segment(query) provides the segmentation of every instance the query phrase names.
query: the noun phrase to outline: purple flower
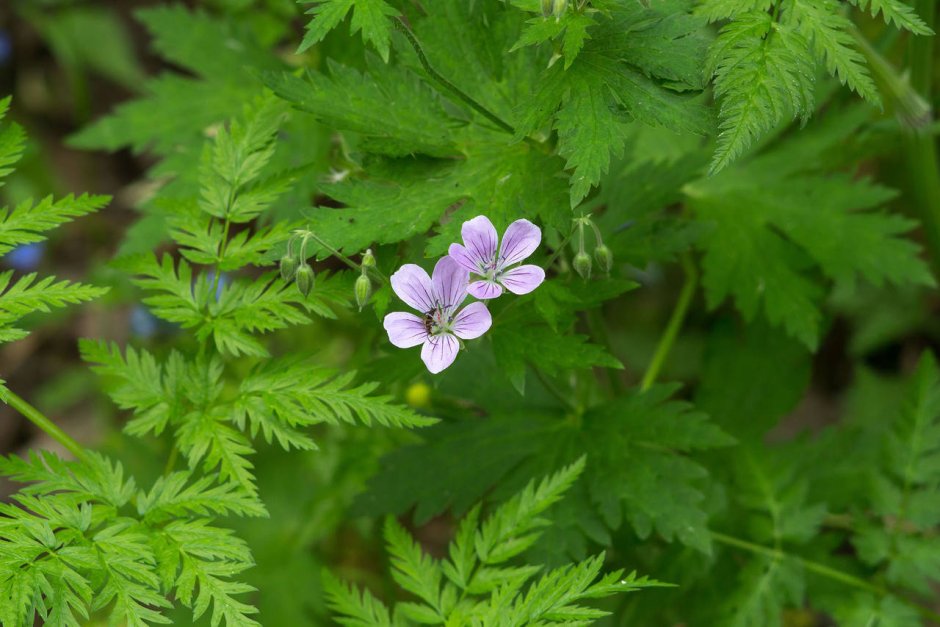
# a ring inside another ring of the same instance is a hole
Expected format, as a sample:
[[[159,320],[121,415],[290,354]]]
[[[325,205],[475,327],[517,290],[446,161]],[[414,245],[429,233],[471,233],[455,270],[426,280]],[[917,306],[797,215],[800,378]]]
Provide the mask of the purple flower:
[[[431,373],[438,373],[452,364],[460,348],[459,338],[468,340],[479,337],[489,329],[492,323],[491,315],[483,303],[475,302],[458,311],[466,297],[469,273],[449,257],[443,257],[437,262],[431,278],[419,265],[405,264],[391,276],[391,285],[396,294],[408,305],[419,312],[421,316],[400,312],[389,313],[384,320],[384,326],[393,345],[400,348],[407,348],[422,345],[421,357]]]
[[[544,281],[545,273],[541,267],[534,265],[522,265],[511,267],[529,257],[541,242],[541,229],[526,219],[515,220],[506,230],[500,247],[496,229],[488,218],[480,215],[462,224],[462,234],[464,245],[451,244],[448,252],[450,257],[469,272],[479,275],[483,279],[469,283],[468,292],[478,299],[491,299],[500,296],[504,288],[517,295],[527,294],[535,289]]]

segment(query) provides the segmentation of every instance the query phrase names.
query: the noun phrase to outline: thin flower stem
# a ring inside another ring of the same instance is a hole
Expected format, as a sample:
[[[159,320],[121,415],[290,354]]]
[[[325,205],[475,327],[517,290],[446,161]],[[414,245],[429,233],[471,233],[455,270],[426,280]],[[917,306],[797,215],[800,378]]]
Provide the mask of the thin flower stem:
[[[550,269],[554,262],[565,249],[577,230],[577,226],[574,226],[569,234],[564,239],[549,258],[543,266],[546,271]],[[514,298],[510,304],[506,306],[499,312],[494,320],[494,324],[498,323],[505,315],[509,311],[521,300]]]
[[[311,231],[303,231],[299,234],[305,239],[312,239],[328,251],[332,255],[344,263],[352,269],[361,272],[362,266],[353,261],[348,257],[339,252]],[[389,279],[380,271],[377,268],[373,267],[368,269],[371,272],[384,283],[389,283]]]
[[[646,391],[654,384],[665,361],[673,346],[682,327],[698,283],[698,271],[689,254],[684,254],[681,259],[681,263],[685,276],[685,281],[676,304],[665,331],[660,339],[653,357],[641,383],[641,391]]]
[[[578,229],[578,225],[576,224],[564,239],[545,263],[545,269],[548,270],[552,266],[554,262],[566,248],[566,247],[571,240]]]
[[[86,457],[86,452],[84,448],[50,419],[20,397],[12,392],[7,392],[6,403],[29,420],[36,426],[64,447],[78,459],[83,461]]]
[[[508,123],[462,90],[436,70],[431,65],[425,53],[422,45],[418,40],[413,32],[401,17],[392,20],[394,24],[404,35],[415,51],[419,61],[429,76],[473,109],[504,131],[515,136],[517,131]],[[538,145],[539,144],[527,136],[524,141]]]
[[[893,593],[885,587],[877,585],[858,577],[815,561],[809,560],[782,550],[764,546],[718,532],[710,531],[711,537],[717,542],[738,548],[752,553],[766,556],[776,560],[789,559],[797,561],[806,570],[853,587],[868,591],[881,596],[892,594],[916,610],[924,617],[936,622],[940,620],[940,614],[900,594]]]

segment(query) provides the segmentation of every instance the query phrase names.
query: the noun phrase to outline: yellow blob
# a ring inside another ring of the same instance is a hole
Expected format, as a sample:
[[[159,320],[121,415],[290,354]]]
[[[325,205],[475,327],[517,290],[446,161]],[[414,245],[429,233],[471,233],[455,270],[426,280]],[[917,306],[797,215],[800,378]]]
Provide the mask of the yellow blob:
[[[406,403],[415,408],[429,408],[431,399],[432,388],[424,382],[417,382],[408,387],[405,394]]]

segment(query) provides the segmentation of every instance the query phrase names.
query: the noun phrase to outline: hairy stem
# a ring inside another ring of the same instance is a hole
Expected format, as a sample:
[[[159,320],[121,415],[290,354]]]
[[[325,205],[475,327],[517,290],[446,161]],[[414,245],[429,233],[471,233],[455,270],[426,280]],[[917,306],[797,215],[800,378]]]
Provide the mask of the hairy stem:
[[[678,299],[667,326],[659,342],[641,383],[641,391],[646,391],[654,384],[664,363],[672,348],[682,327],[690,305],[698,284],[698,271],[689,254],[684,254],[681,259],[681,263],[685,276],[685,280]]]
[[[424,52],[423,47],[414,34],[402,18],[398,17],[392,20],[394,24],[404,35],[415,51],[419,61],[428,75],[470,107],[482,115],[502,130],[515,136],[516,132],[512,126],[462,90],[433,68]]]
[[[905,137],[906,154],[910,176],[909,194],[912,206],[921,221],[935,272],[940,269],[940,166],[933,134],[926,131],[912,133]],[[933,71],[934,37],[912,35],[910,46],[910,84],[931,107],[933,103],[932,75]],[[930,28],[934,28],[936,21],[936,0],[916,0],[915,10]]]
[[[303,231],[301,234],[303,238],[312,239],[325,249],[332,255],[355,271],[362,271],[362,266],[353,261],[348,257],[339,252],[311,231]],[[370,272],[384,283],[389,283],[389,280],[383,273],[373,266],[373,267],[366,269]],[[304,256],[303,251],[301,256]]]
[[[82,446],[47,417],[12,391],[8,391],[6,400],[7,404],[29,420],[36,426],[64,447],[78,459],[83,460],[86,456],[86,452]]]
[[[886,588],[872,583],[861,578],[818,562],[806,559],[779,549],[764,546],[711,530],[710,535],[717,542],[744,550],[754,554],[763,555],[776,560],[790,559],[798,562],[806,570],[853,587],[871,592],[880,596],[891,594],[898,598],[917,610],[921,615],[933,621],[940,621],[940,614],[909,599],[902,595],[893,593]]]

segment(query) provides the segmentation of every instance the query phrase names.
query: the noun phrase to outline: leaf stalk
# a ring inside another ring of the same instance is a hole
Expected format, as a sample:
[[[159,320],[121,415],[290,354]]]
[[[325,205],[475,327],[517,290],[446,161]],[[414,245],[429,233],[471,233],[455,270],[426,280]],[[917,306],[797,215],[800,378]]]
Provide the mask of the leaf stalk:
[[[685,280],[678,299],[667,326],[658,344],[651,361],[645,373],[640,386],[641,391],[647,391],[655,382],[661,369],[673,346],[682,327],[698,285],[698,271],[690,255],[686,253],[681,257],[681,263],[685,276]]]
[[[790,559],[796,561],[806,570],[841,583],[882,596],[891,594],[915,609],[924,617],[935,622],[940,622],[940,613],[930,609],[900,594],[894,593],[885,587],[874,584],[861,578],[818,562],[812,561],[776,548],[767,547],[715,531],[710,531],[710,535],[716,542],[741,549],[754,554],[762,555],[777,560]]]
[[[64,447],[77,459],[82,460],[86,459],[86,453],[84,448],[50,419],[15,393],[8,391],[6,400],[7,404]]]

